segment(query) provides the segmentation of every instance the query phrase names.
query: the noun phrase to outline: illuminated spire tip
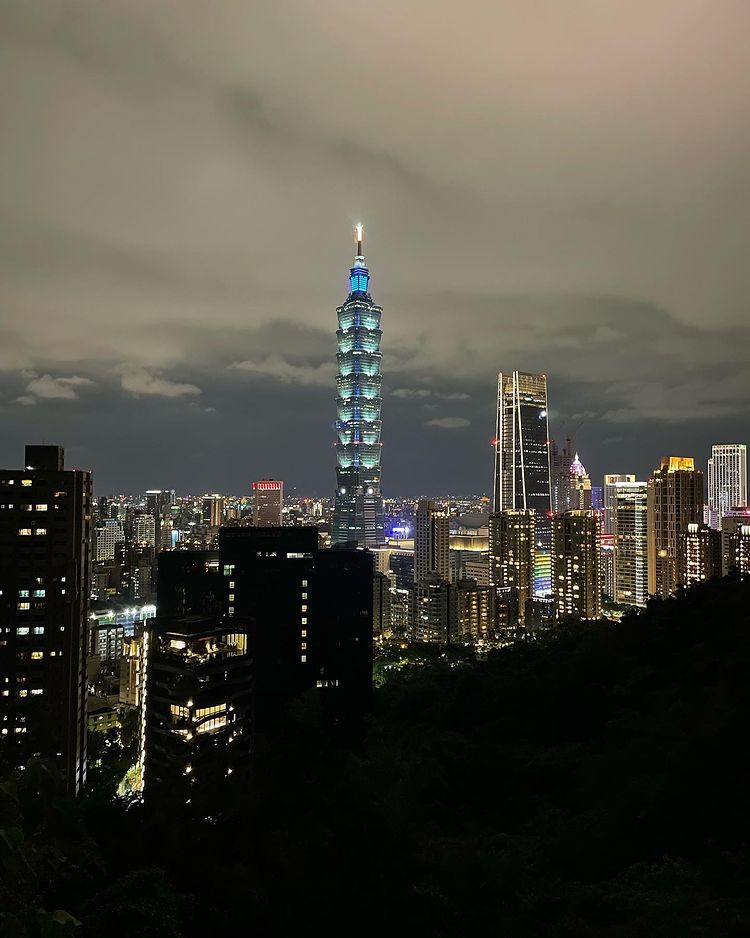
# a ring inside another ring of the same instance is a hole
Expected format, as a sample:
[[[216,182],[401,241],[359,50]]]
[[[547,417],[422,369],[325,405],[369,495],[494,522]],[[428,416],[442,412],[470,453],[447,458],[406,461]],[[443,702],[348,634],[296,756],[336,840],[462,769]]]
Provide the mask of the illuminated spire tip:
[[[363,224],[358,222],[355,226],[355,231],[357,246],[357,256],[359,257],[363,256],[362,244],[363,240]]]

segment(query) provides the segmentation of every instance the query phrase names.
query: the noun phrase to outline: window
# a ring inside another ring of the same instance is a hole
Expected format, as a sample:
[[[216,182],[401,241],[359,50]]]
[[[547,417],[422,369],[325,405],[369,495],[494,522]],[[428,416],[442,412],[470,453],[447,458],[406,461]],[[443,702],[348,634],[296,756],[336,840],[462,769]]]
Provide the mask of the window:
[[[32,696],[37,696],[42,695],[44,691],[43,690],[42,688],[32,688],[30,692]]]
[[[307,637],[307,631],[308,630],[304,629],[302,630],[301,631],[301,636],[303,637]]]
[[[303,654],[300,656],[300,660],[302,663],[306,663],[307,659],[307,655]]]
[[[28,602],[19,602],[17,605],[18,610],[21,611],[26,611],[30,609],[30,603]]]
[[[20,528],[18,534],[19,532],[19,536],[31,536],[32,532],[31,528]]]
[[[45,589],[38,589],[33,591],[33,595],[36,599],[37,598],[45,597],[46,593]]]
[[[35,635],[43,635],[45,631],[44,627],[42,626],[37,626],[32,629],[32,633]]]
[[[28,635],[30,631],[29,627],[25,626],[21,627],[17,627],[16,630],[16,635]]]
[[[25,487],[29,487],[33,484],[31,479],[22,479],[21,482],[21,486]]]
[[[36,528],[35,531],[35,535],[40,536],[46,535],[47,533],[47,529],[42,527],[40,528]]]
[[[229,602],[234,602],[235,598],[235,594],[234,593],[230,593],[228,597]]]
[[[303,625],[307,625],[307,617],[303,617],[305,616],[301,617],[301,624]]]
[[[45,652],[41,651],[36,650],[38,651],[32,651],[31,655],[31,659],[34,660],[40,660],[44,657],[44,653]]]
[[[28,598],[29,596],[29,590],[24,589],[20,589],[18,592],[19,597],[22,598]]]
[[[43,503],[39,504],[35,504],[35,510],[38,511],[47,511],[48,509],[48,505]]]
[[[308,581],[305,579],[304,578],[301,582],[302,587],[305,588],[308,586]]]
[[[303,592],[301,596],[302,600],[306,600],[308,599],[308,595],[307,592]]]

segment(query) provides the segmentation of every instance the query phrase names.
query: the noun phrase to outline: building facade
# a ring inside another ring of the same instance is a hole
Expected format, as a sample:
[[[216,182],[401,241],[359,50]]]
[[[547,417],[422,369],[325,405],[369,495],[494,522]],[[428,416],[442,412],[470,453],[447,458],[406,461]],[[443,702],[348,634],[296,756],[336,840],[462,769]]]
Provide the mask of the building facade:
[[[649,593],[648,560],[648,483],[627,479],[611,484],[614,493],[610,495],[609,517],[614,533],[615,557],[615,586],[614,599],[618,604],[645,608]]]
[[[623,482],[631,483],[636,482],[636,478],[634,474],[625,474],[609,473],[604,476],[602,491],[603,505],[603,519],[602,523],[603,533],[608,534],[614,534],[615,530],[615,526],[616,488],[617,484]]]
[[[338,325],[337,338],[337,460],[337,483],[332,531],[333,545],[354,544],[361,547],[374,547],[384,541],[384,520],[381,490],[381,356],[380,345],[382,308],[374,303],[369,292],[370,278],[362,248],[362,227],[357,225],[357,252],[349,279],[349,293],[343,305],[337,308]]]
[[[742,578],[750,576],[750,507],[733,508],[723,517],[721,525],[722,576],[736,575]]]
[[[253,494],[253,523],[255,527],[274,526],[281,526],[283,509],[283,482],[278,480],[265,479],[253,482],[252,486]]]
[[[571,617],[584,620],[599,619],[601,615],[601,581],[599,565],[599,545],[600,523],[598,515],[592,510],[569,510],[553,517],[553,591],[555,607],[555,618],[559,620]]]
[[[419,582],[429,576],[436,576],[444,580],[450,580],[450,541],[449,518],[446,512],[438,510],[433,500],[421,500],[418,504],[415,523],[414,568],[414,581]]]
[[[708,506],[711,513],[711,521],[714,527],[720,528],[722,519],[730,509],[748,505],[747,464],[747,448],[745,444],[714,444],[712,448],[712,454],[708,461]]]
[[[682,536],[682,567],[683,573],[681,579],[682,585],[690,586],[721,575],[722,564],[721,533],[705,524],[689,523],[686,531]]]
[[[682,538],[687,531],[688,523],[701,524],[703,520],[703,472],[695,469],[693,457],[662,457],[660,468],[654,471],[648,483],[648,560],[649,594],[662,598],[670,596],[685,579],[683,544]]]
[[[498,390],[496,432],[495,442],[494,513],[510,509],[533,510],[535,515],[535,560],[534,593],[544,596],[550,591],[551,503],[547,385],[546,375],[511,372],[498,374]]]
[[[91,474],[83,470],[65,470],[62,446],[26,446],[25,469],[0,471],[0,709],[1,745],[17,745],[19,756],[25,747],[59,761],[71,791],[78,793],[86,782],[86,675],[88,600],[90,588],[90,563],[92,492]]]
[[[507,509],[489,516],[489,555],[490,581],[495,586],[515,590],[519,620],[524,623],[527,604],[533,598],[536,545],[535,529],[536,523],[536,513],[531,509]]]

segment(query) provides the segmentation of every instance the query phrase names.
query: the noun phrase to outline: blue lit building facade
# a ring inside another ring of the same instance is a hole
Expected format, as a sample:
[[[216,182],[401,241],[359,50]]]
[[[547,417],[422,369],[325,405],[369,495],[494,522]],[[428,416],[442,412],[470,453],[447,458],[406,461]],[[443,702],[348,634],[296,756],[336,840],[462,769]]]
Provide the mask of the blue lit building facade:
[[[338,325],[337,336],[337,480],[332,537],[333,544],[355,543],[361,547],[372,547],[384,542],[383,502],[380,488],[381,470],[381,357],[380,344],[382,333],[380,327],[382,308],[374,303],[369,292],[369,273],[362,250],[362,227],[357,225],[357,255],[349,277],[350,292],[344,304],[337,308]]]

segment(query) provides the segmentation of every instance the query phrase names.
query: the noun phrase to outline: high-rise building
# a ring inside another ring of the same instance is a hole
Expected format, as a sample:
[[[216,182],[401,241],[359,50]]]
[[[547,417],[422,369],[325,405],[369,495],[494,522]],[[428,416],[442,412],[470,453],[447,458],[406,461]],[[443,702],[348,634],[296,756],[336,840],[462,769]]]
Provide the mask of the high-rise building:
[[[529,509],[535,512],[535,536],[536,540],[534,594],[544,595],[550,591],[551,507],[548,417],[547,404],[547,381],[545,375],[516,372],[498,374],[498,394],[495,449],[494,510],[496,514],[507,509]]]
[[[614,598],[617,603],[642,608],[646,606],[649,593],[648,572],[648,484],[628,478],[612,483],[606,482],[613,476],[605,476],[605,490],[611,484],[609,515],[614,534],[615,552],[615,587]]]
[[[171,545],[168,540],[168,532],[162,530],[164,521],[175,502],[175,490],[147,490],[146,495],[146,513],[151,515],[154,519],[154,544],[158,550],[169,549]]]
[[[654,471],[648,483],[648,560],[649,594],[662,598],[670,596],[684,580],[684,565],[681,539],[690,523],[700,524],[703,519],[703,472],[695,469],[693,457],[662,457],[660,468]]]
[[[599,543],[600,523],[598,515],[592,510],[569,510],[553,517],[553,549],[552,554],[553,592],[555,604],[555,618],[560,619],[571,617],[582,619],[599,619],[601,615],[601,583],[599,567]]]
[[[436,575],[427,575],[413,585],[411,592],[412,601],[411,620],[413,624],[413,639],[420,642],[447,644],[451,643],[451,587],[448,581]]]
[[[723,517],[721,525],[722,557],[722,576],[738,575],[742,578],[750,577],[750,507],[738,507],[731,510]]]
[[[353,543],[361,547],[376,546],[384,541],[383,501],[381,494],[381,353],[380,349],[382,308],[374,303],[369,292],[369,271],[365,263],[362,244],[362,225],[357,225],[357,252],[349,279],[349,294],[343,305],[338,307],[337,356],[337,485],[334,508],[332,539],[333,545]]]
[[[203,497],[202,516],[203,524],[209,527],[216,528],[220,527],[223,521],[224,513],[224,499],[222,495],[216,494],[208,494]]]
[[[701,523],[689,523],[686,530],[681,537],[681,564],[682,570],[681,583],[687,587],[721,575],[721,532]]]
[[[536,516],[532,509],[507,509],[489,516],[489,558],[491,583],[497,587],[511,588],[517,592],[517,605],[520,621],[524,623],[527,603],[533,596],[536,544],[535,532]]]
[[[80,792],[86,778],[86,660],[92,505],[92,483],[89,471],[65,470],[62,446],[26,446],[24,470],[0,470],[0,702],[0,745],[17,746],[17,759],[22,760],[26,749],[59,760],[72,792]]]
[[[449,519],[447,513],[438,510],[433,500],[420,500],[416,513],[415,530],[414,579],[417,583],[429,576],[436,576],[446,581],[450,579],[450,542]]]
[[[634,474],[627,474],[609,473],[604,475],[603,494],[603,520],[602,525],[603,533],[610,534],[615,533],[614,518],[616,498],[616,484],[623,482],[633,483],[637,481]]]
[[[575,510],[588,510],[593,507],[592,500],[592,488],[590,478],[576,451],[570,467],[570,496],[571,508]]]
[[[149,514],[141,514],[134,517],[133,538],[134,543],[140,546],[154,547],[156,544],[156,528],[154,516]]]
[[[123,525],[119,520],[105,519],[96,523],[94,527],[93,548],[93,560],[96,562],[111,561],[115,559],[116,544],[125,542]]]
[[[253,524],[257,527],[282,525],[283,500],[283,481],[265,479],[253,482],[252,486],[253,492]]]
[[[722,518],[731,508],[745,506],[748,502],[747,465],[747,448],[745,444],[714,444],[712,448],[712,454],[708,461],[708,503],[712,522],[714,527],[720,528]]]
[[[555,514],[572,508],[570,491],[571,475],[570,468],[573,461],[573,454],[571,438],[567,437],[563,449],[559,449],[555,439],[550,440],[550,469],[551,491],[551,511]]]

